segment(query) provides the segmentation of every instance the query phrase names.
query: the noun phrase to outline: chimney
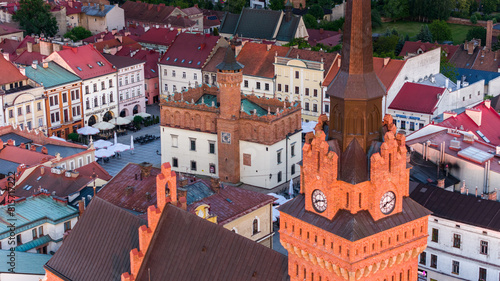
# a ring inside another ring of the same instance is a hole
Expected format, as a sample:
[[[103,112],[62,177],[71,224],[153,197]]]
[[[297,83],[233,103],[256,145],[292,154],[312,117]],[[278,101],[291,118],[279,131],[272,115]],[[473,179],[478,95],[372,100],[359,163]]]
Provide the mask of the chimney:
[[[220,179],[218,178],[211,178],[211,185],[210,187],[217,193],[219,193],[220,189]]]
[[[85,204],[83,200],[81,200],[78,202],[79,212],[80,217],[83,213],[85,209]]]
[[[387,66],[390,60],[390,57],[385,57],[383,63],[384,66]]]
[[[141,178],[148,178],[151,174],[152,164],[147,162],[143,162],[139,164],[140,169],[141,173]]]
[[[45,167],[43,166],[41,166],[40,169],[40,174],[43,175],[44,175],[45,171]]]
[[[4,144],[2,140],[0,138],[0,150],[4,148]]]
[[[493,201],[497,201],[497,192],[495,189],[495,191],[488,194],[488,199]]]
[[[481,126],[482,113],[481,110],[469,108],[468,107],[465,111],[466,115],[470,118],[475,122],[477,126]]]
[[[112,30],[112,35],[115,35],[117,33],[117,29],[115,28],[113,29]]]
[[[449,111],[445,111],[447,112],[443,112],[443,120],[445,120],[451,117],[456,117],[457,115],[457,113]]]
[[[32,65],[32,68],[36,70],[37,68],[38,62],[39,61],[35,60],[33,61],[31,67]]]
[[[271,44],[267,44],[266,47],[267,51],[269,51],[271,49],[272,45]]]
[[[52,52],[52,43],[45,41],[40,41],[40,54],[47,56],[49,56]]]
[[[322,28],[320,28],[319,31],[320,34],[323,34],[324,33],[324,29]]]
[[[445,88],[448,89],[449,87],[449,80],[450,79],[446,78],[445,83]]]
[[[44,146],[42,146],[41,153],[46,154],[48,154],[48,149]]]
[[[188,181],[188,179],[186,178],[181,178],[179,181],[179,187],[183,187],[187,185]]]
[[[445,179],[438,179],[437,182],[437,187],[441,188],[445,188]]]
[[[491,100],[487,99],[489,100],[485,100],[484,103],[484,105],[489,109],[491,106]]]
[[[493,22],[492,20],[488,20],[487,22],[486,31],[487,31],[486,36],[486,46],[485,44],[486,49],[491,51],[492,43],[492,38],[493,26]]]
[[[27,50],[29,53],[33,52],[33,43],[31,42],[27,42]]]
[[[44,60],[42,64],[43,68],[48,68],[48,62]]]
[[[36,146],[32,145],[31,144],[30,151],[36,151]]]
[[[472,41],[467,42],[468,45],[466,50],[468,51],[468,55],[472,55],[474,51],[474,42]]]

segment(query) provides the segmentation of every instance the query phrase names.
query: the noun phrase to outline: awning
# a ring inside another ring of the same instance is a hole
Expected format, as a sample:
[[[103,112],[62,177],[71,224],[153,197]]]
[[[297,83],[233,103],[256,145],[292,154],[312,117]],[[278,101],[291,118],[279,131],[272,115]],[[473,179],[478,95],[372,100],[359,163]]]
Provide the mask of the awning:
[[[41,237],[24,244],[20,245],[15,248],[15,250],[21,252],[25,252],[34,248],[36,248],[43,245],[48,243],[54,241],[49,235],[45,235]]]

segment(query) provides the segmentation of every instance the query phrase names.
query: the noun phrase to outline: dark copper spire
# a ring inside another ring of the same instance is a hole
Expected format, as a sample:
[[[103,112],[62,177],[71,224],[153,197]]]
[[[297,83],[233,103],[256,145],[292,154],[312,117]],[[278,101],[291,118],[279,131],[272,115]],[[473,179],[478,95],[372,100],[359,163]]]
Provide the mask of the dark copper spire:
[[[346,5],[346,18],[344,26],[341,67],[337,75],[327,91],[331,101],[330,122],[330,137],[338,139],[343,152],[352,140],[356,139],[366,153],[373,140],[378,139],[382,118],[382,98],[385,94],[385,88],[376,75],[373,69],[373,55],[371,21],[371,0],[347,0]]]

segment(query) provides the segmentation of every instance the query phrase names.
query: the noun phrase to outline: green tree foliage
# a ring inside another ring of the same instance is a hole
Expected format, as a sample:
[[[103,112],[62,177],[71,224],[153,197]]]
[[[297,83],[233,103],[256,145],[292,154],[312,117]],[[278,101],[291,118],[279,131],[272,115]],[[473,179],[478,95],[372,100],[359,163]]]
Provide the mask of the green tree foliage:
[[[226,6],[225,9],[230,12],[233,13],[237,14],[241,13],[242,9],[246,6],[247,2],[246,0],[230,0],[226,2]]]
[[[415,20],[422,21],[430,21],[436,19],[447,20],[451,14],[452,10],[456,8],[456,0],[408,0],[408,6],[410,16]]]
[[[88,30],[83,27],[79,26],[76,26],[65,34],[64,35],[65,38],[68,38],[74,41],[78,41],[89,37],[92,36],[92,33]]]
[[[331,8],[335,5],[333,5],[333,1],[331,0],[318,0],[318,4],[323,8],[328,9],[333,9]]]
[[[478,19],[476,14],[473,14],[470,18],[471,23],[476,24],[478,20]]]
[[[214,28],[213,33],[214,36],[218,36],[219,35],[219,31],[218,28]]]
[[[334,31],[338,31],[342,29],[343,29],[343,25],[345,21],[344,17],[334,21],[325,21],[327,20],[320,21],[319,25],[318,26],[319,28],[323,28],[325,30]]]
[[[395,58],[396,56],[395,52],[397,44],[398,44],[399,40],[399,36],[391,33],[392,34],[385,35],[380,37],[376,40],[374,41],[373,46],[374,52],[374,56],[379,57],[388,57]]]
[[[311,6],[308,12],[308,14],[313,15],[315,18],[320,20],[323,19],[324,14],[324,10],[323,9],[319,4],[314,4],[316,5]]]
[[[459,75],[457,69],[453,63],[449,62],[446,56],[446,52],[445,51],[441,51],[440,64],[440,72],[445,76],[450,79],[450,80],[455,81]]]
[[[395,21],[399,19],[405,18],[409,16],[409,4],[408,0],[387,0],[386,4],[384,7],[385,12],[387,17],[391,18]]]
[[[43,33],[46,36],[53,36],[57,33],[58,29],[56,18],[50,13],[50,6],[46,4],[43,0],[20,0],[20,7],[18,11],[13,15],[13,21],[19,22],[21,29],[25,30],[27,34],[35,34],[39,35]]]
[[[482,27],[475,27],[471,29],[470,29],[467,34],[466,36],[466,40],[471,41],[469,40],[476,39],[481,39],[481,43],[484,47],[486,40],[486,29]]]
[[[372,9],[371,14],[372,25],[372,29],[378,28],[382,26],[382,22],[380,13],[376,9]]]
[[[284,1],[280,0],[270,0],[269,3],[268,7],[272,10],[283,10],[284,8]]]
[[[468,17],[468,16],[470,13],[470,9],[472,2],[471,0],[456,0],[456,8],[459,12],[462,17]]]
[[[419,40],[423,42],[433,42],[432,34],[430,30],[428,25],[422,25],[420,32],[419,32],[416,37],[418,41]]]
[[[409,36],[407,33],[405,36],[400,35],[399,38],[399,40],[396,46],[395,51],[395,55],[398,56],[399,56],[406,41],[410,41]]]
[[[439,42],[446,41],[453,41],[452,36],[451,29],[446,22],[447,21],[441,20],[435,20],[429,25],[429,29],[432,35],[432,39]]]
[[[483,0],[481,1],[483,12],[486,14],[490,14],[496,11],[497,11],[497,7],[499,3],[499,0]]]
[[[317,29],[318,27],[318,23],[316,19],[313,15],[309,14],[307,14],[303,16],[303,20],[306,27],[306,28]]]

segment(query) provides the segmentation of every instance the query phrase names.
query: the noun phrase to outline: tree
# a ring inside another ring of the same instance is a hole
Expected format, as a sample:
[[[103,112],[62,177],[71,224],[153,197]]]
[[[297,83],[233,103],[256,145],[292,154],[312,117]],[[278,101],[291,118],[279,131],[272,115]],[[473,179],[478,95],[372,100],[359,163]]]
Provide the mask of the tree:
[[[452,35],[451,30],[446,21],[442,20],[435,20],[429,25],[429,29],[432,35],[432,39],[439,42],[446,41],[452,41]]]
[[[324,10],[323,9],[320,5],[316,4],[310,7],[308,14],[314,15],[313,16],[317,19],[323,19],[324,14]]]
[[[247,4],[246,0],[230,0],[226,2],[226,9],[231,13],[240,14],[242,10],[245,6]]]
[[[448,61],[445,51],[441,51],[440,64],[440,72],[445,76],[451,80],[454,81],[456,80],[459,74],[454,64]]]
[[[269,3],[268,7],[272,10],[283,10],[284,8],[284,1],[280,0],[270,0]]]
[[[77,41],[82,40],[91,36],[92,36],[92,33],[88,30],[83,27],[79,26],[76,26],[65,34],[64,35],[65,38],[68,38],[72,40],[73,41]]]
[[[387,17],[389,17],[395,21],[399,19],[405,18],[409,16],[409,11],[408,0],[388,0],[385,6],[384,7]]]
[[[46,4],[43,0],[20,0],[20,6],[17,12],[13,16],[13,21],[19,22],[21,29],[25,30],[27,34],[34,34],[38,35],[43,34],[46,36],[53,36],[57,33],[58,29],[56,18],[50,13],[50,6]]]
[[[312,15],[311,14],[307,14],[303,16],[303,20],[306,27],[307,28],[313,29],[317,29],[318,25],[316,18]]]
[[[218,28],[214,28],[213,33],[214,36],[218,36],[219,35],[219,31]]]
[[[500,1],[496,0],[482,0],[481,2],[483,10],[484,13],[487,14],[491,14],[491,13],[496,11],[497,10],[498,2]]]
[[[389,34],[389,35],[382,36],[377,39],[373,44],[374,54],[374,56],[381,57],[388,57],[395,58],[395,50],[399,40],[399,36],[393,34]]]
[[[484,47],[486,40],[486,29],[482,27],[475,27],[471,29],[470,29],[467,34],[466,36],[466,40],[471,41],[469,40],[476,39],[481,39],[481,43]]]
[[[456,8],[459,12],[460,10],[461,15],[465,17],[469,15],[470,11],[471,1],[469,0],[456,0]]]
[[[420,32],[416,35],[418,41],[419,40],[423,42],[433,42],[432,34],[429,29],[429,26],[427,25],[422,25]]]
[[[376,9],[372,9],[371,12],[372,29],[374,29],[382,26],[382,22],[380,13]]]

